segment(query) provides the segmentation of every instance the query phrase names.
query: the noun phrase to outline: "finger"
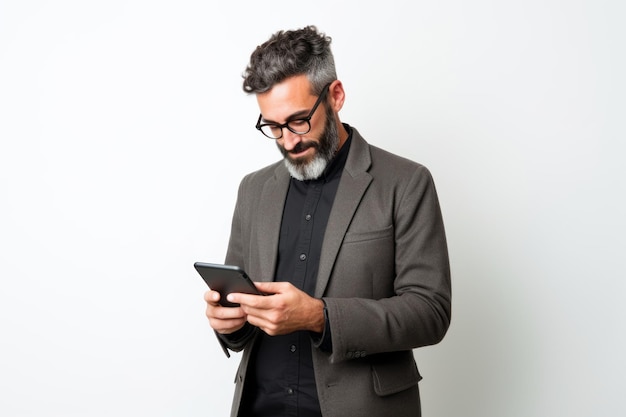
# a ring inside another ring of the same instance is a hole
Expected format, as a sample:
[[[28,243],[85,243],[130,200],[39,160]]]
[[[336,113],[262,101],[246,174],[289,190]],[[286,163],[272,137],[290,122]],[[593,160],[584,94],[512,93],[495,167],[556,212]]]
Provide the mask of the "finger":
[[[232,303],[236,303],[245,306],[262,309],[267,308],[268,304],[267,300],[264,300],[268,297],[263,296],[241,293],[232,293],[227,295],[227,300]]]
[[[206,302],[217,306],[220,299],[220,295],[219,292],[209,290],[204,293],[204,299]]]
[[[209,319],[210,326],[219,333],[224,334],[229,334],[234,332],[240,329],[245,325],[246,321],[245,319],[221,320],[213,319]]]
[[[283,292],[291,285],[286,282],[254,282],[255,286],[264,294],[275,294]]]
[[[214,306],[210,305],[212,306],[207,307],[207,317],[222,320],[237,320],[246,318],[246,314],[241,307],[230,307]]]
[[[256,316],[258,315],[247,315],[247,321],[252,325],[259,328],[268,335],[273,336],[281,334],[281,324],[274,321],[268,319],[262,315]]]

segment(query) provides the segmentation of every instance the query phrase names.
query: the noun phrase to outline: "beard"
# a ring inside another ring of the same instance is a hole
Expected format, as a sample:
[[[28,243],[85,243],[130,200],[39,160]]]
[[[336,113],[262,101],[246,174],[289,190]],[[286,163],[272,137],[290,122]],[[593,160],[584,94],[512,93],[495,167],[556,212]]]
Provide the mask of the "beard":
[[[339,141],[339,136],[336,122],[332,109],[327,109],[324,130],[318,142],[312,141],[302,141],[295,146],[292,152],[297,153],[301,152],[309,148],[316,148],[312,157],[292,158],[289,152],[277,143],[277,145],[284,158],[284,162],[291,176],[300,181],[311,180],[319,178],[335,155],[338,149]]]

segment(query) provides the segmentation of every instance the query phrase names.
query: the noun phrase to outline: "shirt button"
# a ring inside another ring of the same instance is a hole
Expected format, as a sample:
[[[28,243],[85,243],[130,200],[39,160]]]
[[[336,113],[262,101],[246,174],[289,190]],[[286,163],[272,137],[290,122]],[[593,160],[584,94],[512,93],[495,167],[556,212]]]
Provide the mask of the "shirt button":
[[[293,395],[294,391],[292,388],[288,388],[287,391],[287,392],[289,395]]]
[[[306,254],[302,253],[303,254],[300,254],[299,258],[301,261],[305,261],[307,257]]]
[[[296,345],[292,344],[290,347],[290,352],[294,353],[297,349]]]
[[[312,216],[309,214],[308,213],[305,217],[305,218],[307,221],[311,220]]]

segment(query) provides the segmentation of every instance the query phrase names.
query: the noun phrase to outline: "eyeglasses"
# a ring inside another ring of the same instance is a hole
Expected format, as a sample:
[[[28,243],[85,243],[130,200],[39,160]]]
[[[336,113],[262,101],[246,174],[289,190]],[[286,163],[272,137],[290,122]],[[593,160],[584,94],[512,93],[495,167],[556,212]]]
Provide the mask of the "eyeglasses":
[[[261,124],[262,117],[261,113],[255,127],[268,138],[273,139],[279,139],[283,137],[283,128],[286,128],[294,134],[303,135],[307,133],[311,130],[311,126],[310,121],[319,105],[322,101],[327,93],[331,84],[329,82],[323,89],[321,93],[307,117],[290,120],[283,124],[271,123],[267,123]]]

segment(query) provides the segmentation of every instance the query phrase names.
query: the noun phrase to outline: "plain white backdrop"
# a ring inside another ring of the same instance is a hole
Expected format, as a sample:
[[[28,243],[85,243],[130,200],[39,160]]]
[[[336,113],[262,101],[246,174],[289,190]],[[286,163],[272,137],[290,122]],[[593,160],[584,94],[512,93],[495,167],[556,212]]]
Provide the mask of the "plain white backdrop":
[[[453,272],[453,323],[443,343],[414,351],[424,378],[421,385],[425,417],[623,416],[626,366],[624,251],[626,247],[625,133],[626,7],[618,0],[410,1],[212,2],[198,0],[0,1],[0,416],[226,416],[229,410],[238,355],[226,360],[204,318],[203,283],[192,267],[194,261],[220,262],[224,257],[237,186],[242,175],[277,160],[278,151],[253,128],[259,111],[254,98],[241,91],[241,74],[253,49],[276,31],[314,24],[331,36],[339,74],[348,95],[341,119],[355,126],[372,143],[427,165],[435,177],[446,224]]]

